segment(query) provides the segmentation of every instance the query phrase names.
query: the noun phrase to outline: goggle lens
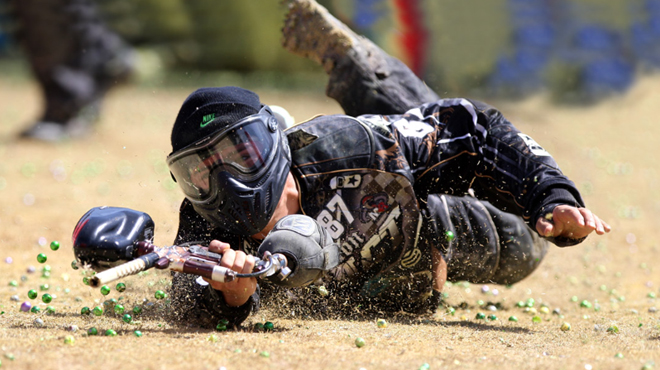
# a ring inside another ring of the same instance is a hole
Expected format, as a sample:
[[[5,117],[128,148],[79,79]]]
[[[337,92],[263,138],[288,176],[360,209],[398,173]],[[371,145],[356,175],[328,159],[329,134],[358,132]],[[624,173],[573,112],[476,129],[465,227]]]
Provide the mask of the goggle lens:
[[[216,171],[226,171],[236,178],[247,180],[269,163],[277,135],[267,128],[267,123],[260,119],[256,120],[253,119],[220,133],[205,143],[191,148],[185,148],[178,153],[173,153],[168,159],[168,166],[186,196],[192,199],[201,201],[208,198],[212,192],[212,173]]]

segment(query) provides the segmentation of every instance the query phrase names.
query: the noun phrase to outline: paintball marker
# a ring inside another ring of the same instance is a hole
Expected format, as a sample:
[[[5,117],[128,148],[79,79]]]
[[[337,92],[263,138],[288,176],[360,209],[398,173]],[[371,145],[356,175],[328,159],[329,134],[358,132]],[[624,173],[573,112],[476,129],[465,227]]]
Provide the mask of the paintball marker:
[[[149,214],[125,208],[109,207],[96,207],[87,212],[78,222],[73,233],[73,248],[77,261],[99,272],[90,279],[90,285],[96,287],[151,268],[164,269],[201,276],[214,281],[227,282],[239,277],[274,277],[279,280],[283,280],[291,274],[291,269],[287,267],[287,258],[281,253],[264,252],[261,258],[255,257],[255,267],[251,273],[238,273],[228,268],[220,266],[222,255],[209,251],[207,247],[199,245],[185,245],[165,247],[157,247],[150,242],[153,237],[154,224]]]

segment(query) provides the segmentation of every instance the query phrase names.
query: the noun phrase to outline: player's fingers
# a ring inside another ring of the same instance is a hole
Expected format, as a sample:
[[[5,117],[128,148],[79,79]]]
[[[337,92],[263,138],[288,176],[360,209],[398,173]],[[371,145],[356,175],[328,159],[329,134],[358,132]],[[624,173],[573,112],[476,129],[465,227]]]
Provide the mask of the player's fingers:
[[[244,265],[245,263],[246,257],[245,253],[239,251],[235,253],[235,257],[233,262],[232,269],[233,270],[237,272],[243,272]]]
[[[596,220],[596,233],[600,235],[602,235],[610,231],[612,229],[611,228],[606,222],[594,215]]]
[[[588,209],[584,208],[580,208],[579,210],[584,220],[584,224],[588,227],[594,230],[597,229],[596,220],[597,217]]]
[[[233,249],[229,249],[224,251],[220,264],[222,265],[220,266],[226,267],[231,269],[233,267],[235,258],[236,256],[236,251],[232,250]]]
[[[536,229],[540,236],[549,237],[553,236],[554,228],[554,227],[553,223],[541,217],[537,221],[536,225]]]
[[[251,273],[253,270],[255,265],[255,261],[254,256],[250,255],[247,255],[244,264],[242,273]]]
[[[606,232],[610,232],[611,230],[611,226],[606,222],[601,219],[600,220],[603,226],[604,231]]]
[[[229,244],[227,243],[222,242],[218,240],[214,240],[210,242],[208,247],[209,251],[222,254],[226,250],[231,248]]]

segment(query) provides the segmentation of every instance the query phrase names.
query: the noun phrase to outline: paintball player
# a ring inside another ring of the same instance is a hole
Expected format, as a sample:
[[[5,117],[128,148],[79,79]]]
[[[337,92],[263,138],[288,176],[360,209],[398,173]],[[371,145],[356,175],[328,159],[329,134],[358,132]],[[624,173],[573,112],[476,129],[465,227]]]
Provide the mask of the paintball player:
[[[287,287],[324,286],[323,295],[315,294],[316,301],[396,311],[423,312],[437,308],[445,281],[465,280],[476,283],[514,284],[530,274],[537,267],[547,251],[547,240],[562,247],[578,244],[594,231],[598,234],[609,232],[611,227],[587,208],[574,184],[564,176],[549,153],[528,136],[521,133],[493,107],[467,99],[439,99],[401,63],[345,27],[312,0],[292,0],[284,31],[286,49],[320,62],[330,76],[327,93],[338,101],[348,115],[319,116],[282,131],[270,108],[254,93],[237,87],[202,88],[192,93],[182,104],[171,134],[172,151],[167,160],[170,170],[186,196],[180,208],[180,222],[175,244],[203,243],[222,255],[222,265],[241,273],[253,271],[254,257],[266,251],[285,254],[294,273],[276,284]],[[237,326],[258,308],[262,294],[255,278],[240,278],[228,283],[201,280],[187,274],[175,274],[172,287],[173,303],[178,311],[203,325],[212,326],[222,318]]]

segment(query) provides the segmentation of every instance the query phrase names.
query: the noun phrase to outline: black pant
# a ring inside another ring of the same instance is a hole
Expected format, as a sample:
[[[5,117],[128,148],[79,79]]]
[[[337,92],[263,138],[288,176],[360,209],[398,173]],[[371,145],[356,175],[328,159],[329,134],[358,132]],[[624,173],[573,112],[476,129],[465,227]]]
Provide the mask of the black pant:
[[[439,248],[448,265],[448,281],[469,281],[475,283],[513,284],[523,279],[536,269],[547,252],[548,243],[531,230],[520,217],[500,210],[489,203],[470,196],[455,196],[431,194],[427,200],[430,239],[438,241],[435,247]]]
[[[431,194],[427,200],[427,212],[430,228],[428,238],[435,241],[448,265],[448,281],[463,280],[478,283],[512,284],[521,280],[535,270],[547,252],[548,243],[529,228],[521,217],[501,211],[489,203],[469,196],[458,196]],[[348,115],[369,114],[399,114],[427,102],[437,100],[438,96],[432,91],[402,63],[371,44],[365,44],[335,62],[335,67],[330,72],[327,94],[337,100]],[[454,239],[450,241],[447,237],[448,230],[453,233]]]
[[[111,31],[101,20],[94,0],[11,0],[11,5],[18,27],[17,37],[20,43],[44,94],[45,108],[40,120],[62,124],[80,113],[81,109],[99,104],[105,92],[119,80],[125,79],[129,69],[126,58],[129,49],[116,33]],[[92,116],[97,112],[89,112]]]

